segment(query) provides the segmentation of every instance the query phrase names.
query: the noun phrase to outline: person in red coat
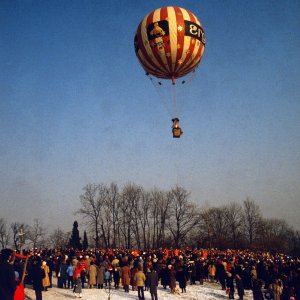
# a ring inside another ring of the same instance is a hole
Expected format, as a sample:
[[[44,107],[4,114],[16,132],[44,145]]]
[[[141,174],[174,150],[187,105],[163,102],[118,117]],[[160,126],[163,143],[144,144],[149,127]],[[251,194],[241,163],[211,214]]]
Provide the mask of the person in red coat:
[[[86,262],[82,256],[81,256],[79,261],[78,262],[79,266],[80,264],[81,272],[81,280],[82,288],[84,288],[84,284],[86,281],[87,267]]]
[[[78,263],[76,267],[76,268],[73,273],[74,285],[73,293],[74,293],[76,297],[77,293],[81,299],[82,293],[82,283],[81,281],[82,267],[80,263]]]
[[[130,276],[130,270],[129,263],[126,263],[121,269],[122,278],[122,282],[124,287],[125,292],[129,292]]]
[[[16,289],[14,295],[14,300],[24,300],[25,298],[25,294],[24,287],[21,281],[20,282],[19,274],[16,270],[15,272],[16,282]]]

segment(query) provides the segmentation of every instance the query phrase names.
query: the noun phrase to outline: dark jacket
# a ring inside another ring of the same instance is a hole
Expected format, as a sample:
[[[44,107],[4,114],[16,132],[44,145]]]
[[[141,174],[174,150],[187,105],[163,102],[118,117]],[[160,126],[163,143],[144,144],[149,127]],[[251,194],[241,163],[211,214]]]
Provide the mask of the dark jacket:
[[[41,262],[34,262],[34,264],[32,270],[32,271],[33,289],[36,291],[41,291],[43,290],[43,286],[42,281],[45,276],[45,272],[44,271],[41,267]]]
[[[15,299],[14,298],[14,294],[16,287],[15,275],[14,271],[14,267],[6,261],[1,261],[0,264],[0,299],[11,300]]]
[[[262,300],[264,299],[262,291],[262,285],[260,281],[258,280],[254,280],[253,283],[253,289],[252,287],[253,293],[253,299],[256,300]]]
[[[185,271],[183,267],[179,267],[177,270],[176,277],[177,275],[177,279],[179,283],[180,288],[182,289],[186,288],[187,283],[187,279]]]
[[[167,286],[171,283],[170,282],[169,272],[166,265],[164,265],[162,269],[160,271],[159,276],[161,279],[161,285],[166,286]]]
[[[153,294],[157,293],[158,279],[158,273],[156,271],[152,271],[152,272],[148,274],[149,278],[149,283],[150,293]]]

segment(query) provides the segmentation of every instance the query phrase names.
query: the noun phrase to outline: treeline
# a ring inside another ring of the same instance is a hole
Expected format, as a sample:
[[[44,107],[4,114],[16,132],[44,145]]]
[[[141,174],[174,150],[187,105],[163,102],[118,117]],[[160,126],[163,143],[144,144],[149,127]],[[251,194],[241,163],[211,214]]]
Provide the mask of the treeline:
[[[28,224],[19,222],[14,222],[10,224],[2,217],[0,217],[0,249],[8,247],[15,249],[18,253],[21,249],[50,248],[64,248],[69,246],[72,236],[71,232],[66,232],[59,228],[56,229],[51,232],[49,232],[40,219],[33,219],[32,224]],[[83,236],[87,239],[85,231]]]
[[[78,222],[74,222],[72,231],[66,232],[58,228],[49,234],[39,219],[34,219],[31,225],[15,222],[9,225],[4,218],[0,218],[0,246],[4,247],[11,245],[16,249],[31,247],[64,248],[69,246],[76,247],[77,243],[84,248],[88,246],[100,248],[131,248],[150,249],[164,247],[191,247],[229,249],[246,249],[282,252],[300,256],[300,233],[293,229],[284,219],[268,219],[263,216],[259,206],[251,199],[247,198],[239,203],[233,202],[219,206],[206,207],[191,201],[189,192],[180,186],[175,186],[169,190],[162,190],[155,188],[147,190],[140,186],[130,182],[120,189],[116,183],[102,184],[88,184],[83,188],[83,192],[80,196],[79,209],[74,213],[83,217],[85,228],[83,241],[79,236]]]
[[[300,233],[296,231],[283,219],[270,219],[264,218],[258,205],[251,199],[247,198],[240,203],[232,202],[225,205],[214,207],[204,207],[191,201],[189,192],[182,187],[176,186],[169,190],[165,191],[155,188],[147,190],[140,186],[130,182],[120,189],[116,183],[108,184],[86,184],[80,197],[81,208],[77,211],[86,221],[89,229],[90,236],[94,242],[95,246],[108,248],[123,247],[130,248],[134,247],[146,249],[164,247],[196,247],[225,249],[229,248],[238,249],[243,249],[247,248],[271,251],[278,251],[298,255],[300,247]]]

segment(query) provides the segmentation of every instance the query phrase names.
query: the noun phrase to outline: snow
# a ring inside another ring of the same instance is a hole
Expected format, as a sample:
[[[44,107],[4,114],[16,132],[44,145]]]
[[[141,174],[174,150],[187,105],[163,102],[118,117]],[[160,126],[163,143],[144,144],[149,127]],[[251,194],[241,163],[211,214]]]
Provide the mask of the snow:
[[[169,289],[164,290],[160,285],[158,288],[158,300],[172,300],[176,299],[195,300],[200,300],[229,299],[225,292],[218,283],[214,283],[204,282],[204,285],[187,285],[186,292],[187,293],[171,294]],[[64,299],[77,299],[72,290],[66,289],[57,288],[56,283],[54,278],[53,287],[48,289],[49,290],[43,293],[43,300]],[[104,300],[109,299],[109,290],[105,289],[101,290],[102,289],[93,288],[95,289],[82,289],[82,300]],[[137,291],[130,291],[129,293],[125,293],[121,286],[117,291],[113,287],[111,290],[110,300],[138,299],[138,295]],[[34,291],[31,286],[27,286],[25,290],[26,296],[30,299],[35,299],[35,295]],[[252,292],[253,291],[245,290],[244,300],[253,300]],[[145,300],[151,300],[151,296],[149,291],[145,291]],[[237,294],[235,291],[235,299],[239,299]]]

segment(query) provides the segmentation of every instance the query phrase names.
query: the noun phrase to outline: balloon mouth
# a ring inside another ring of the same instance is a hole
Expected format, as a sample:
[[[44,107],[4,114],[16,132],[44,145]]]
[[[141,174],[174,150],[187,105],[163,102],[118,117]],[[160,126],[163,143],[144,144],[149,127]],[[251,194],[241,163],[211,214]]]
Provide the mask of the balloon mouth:
[[[153,76],[157,78],[168,80],[171,80],[172,84],[175,84],[176,80],[180,78],[184,78],[187,75],[191,73],[195,73],[196,69],[197,69],[200,62],[200,61],[195,65],[193,69],[183,73],[179,72],[179,73],[176,72],[161,74],[156,73],[149,69],[144,66],[143,65],[141,61],[140,62],[141,64],[144,69],[146,75],[149,76]],[[184,79],[182,83],[185,83]]]

